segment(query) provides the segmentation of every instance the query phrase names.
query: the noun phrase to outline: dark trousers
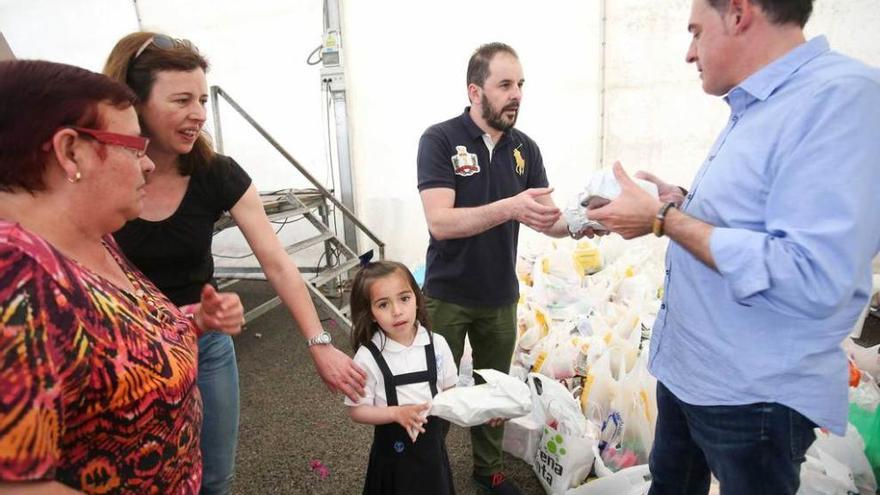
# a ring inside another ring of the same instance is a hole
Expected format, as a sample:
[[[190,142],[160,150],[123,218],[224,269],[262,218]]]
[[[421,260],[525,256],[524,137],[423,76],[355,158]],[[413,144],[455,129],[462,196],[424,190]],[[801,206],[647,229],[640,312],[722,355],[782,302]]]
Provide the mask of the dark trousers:
[[[805,453],[815,439],[815,424],[795,410],[777,403],[762,403],[734,406],[696,406],[682,402],[658,380],[657,389],[658,415],[655,438],[649,464],[653,480],[649,495],[685,494],[708,494],[711,472],[719,480],[722,495],[796,494],[799,486],[800,466],[805,459]]]

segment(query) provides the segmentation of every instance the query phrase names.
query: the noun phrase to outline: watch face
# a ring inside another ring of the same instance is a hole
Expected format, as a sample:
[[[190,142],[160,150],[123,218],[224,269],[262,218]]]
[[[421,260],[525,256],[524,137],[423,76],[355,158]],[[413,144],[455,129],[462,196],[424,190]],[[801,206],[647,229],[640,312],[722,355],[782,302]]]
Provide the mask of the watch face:
[[[331,336],[327,331],[322,331],[322,332],[308,340],[308,346],[316,345],[327,344],[331,343]]]

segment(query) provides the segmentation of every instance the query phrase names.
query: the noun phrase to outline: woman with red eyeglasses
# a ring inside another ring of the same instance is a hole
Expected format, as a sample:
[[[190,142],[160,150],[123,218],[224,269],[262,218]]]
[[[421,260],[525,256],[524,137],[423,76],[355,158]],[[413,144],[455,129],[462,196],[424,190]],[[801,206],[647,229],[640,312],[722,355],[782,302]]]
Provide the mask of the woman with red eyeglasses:
[[[198,440],[202,404],[196,385],[196,340],[203,327],[231,333],[240,332],[243,310],[236,294],[220,294],[207,285],[194,305],[180,310],[122,256],[111,234],[142,212],[146,179],[155,166],[146,154],[149,140],[142,136],[134,106],[135,96],[127,87],[99,74],[71,66],[40,61],[0,61],[0,225],[0,493],[197,493],[201,483],[201,464]]]
[[[146,186],[147,194],[141,217],[130,222],[114,235],[128,257],[176,304],[189,304],[197,296],[198,288],[213,278],[212,236],[214,224],[224,212],[228,211],[244,235],[273,288],[297,323],[302,335],[307,341],[318,372],[329,389],[341,391],[354,400],[363,395],[365,374],[347,355],[330,345],[301,275],[279,241],[265,213],[258,193],[247,174],[232,158],[214,153],[203,130],[208,96],[206,77],[208,62],[190,42],[148,32],[136,32],[121,39],[110,53],[103,72],[133,89],[140,100],[138,111],[144,132],[151,139],[147,154],[157,166]],[[199,369],[198,384],[204,400],[204,422],[201,438],[204,466],[203,494],[228,493],[231,486],[238,432],[239,400],[238,373],[232,339],[227,336],[207,332],[199,341]]]

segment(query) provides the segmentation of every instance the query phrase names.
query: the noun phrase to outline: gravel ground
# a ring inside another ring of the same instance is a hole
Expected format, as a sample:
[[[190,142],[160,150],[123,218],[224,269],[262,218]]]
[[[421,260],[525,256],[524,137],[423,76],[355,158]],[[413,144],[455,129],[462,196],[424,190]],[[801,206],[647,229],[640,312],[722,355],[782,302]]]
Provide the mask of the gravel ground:
[[[240,375],[241,403],[241,423],[233,494],[360,494],[362,489],[373,428],[352,422],[340,395],[332,395],[320,381],[306,347],[284,307],[279,307],[249,324],[235,342]],[[471,463],[470,440],[466,429],[452,426],[447,442],[457,493],[461,495],[476,493],[470,485]],[[529,465],[518,459],[505,455],[506,474],[518,483],[526,494],[543,494],[542,490]],[[229,288],[239,292],[247,308],[270,292],[267,284],[260,282],[243,282]],[[344,333],[327,321],[326,327],[341,350],[351,352]],[[318,460],[329,469],[330,475],[322,481],[310,468],[311,460]]]

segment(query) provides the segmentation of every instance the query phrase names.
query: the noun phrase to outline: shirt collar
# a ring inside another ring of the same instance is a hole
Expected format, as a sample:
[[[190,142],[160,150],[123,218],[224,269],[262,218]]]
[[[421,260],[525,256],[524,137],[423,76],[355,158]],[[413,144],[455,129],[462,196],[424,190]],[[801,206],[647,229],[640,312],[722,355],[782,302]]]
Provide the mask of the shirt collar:
[[[464,110],[460,118],[467,132],[470,139],[475,139],[482,136],[484,133],[473,120],[469,114],[471,107],[467,106]]]
[[[413,347],[418,346],[425,347],[431,342],[426,328],[420,324],[413,342],[410,346],[405,346],[392,339],[386,337],[383,332],[378,331],[372,336],[371,340],[378,349],[385,351],[396,353],[401,352]]]
[[[772,93],[786,82],[794,72],[816,57],[830,50],[829,44],[825,36],[818,36],[793,49],[751,75],[734,88],[725,98],[726,102],[733,107],[739,106],[740,102],[745,104],[752,99],[766,100]],[[753,98],[746,98],[742,91]]]

